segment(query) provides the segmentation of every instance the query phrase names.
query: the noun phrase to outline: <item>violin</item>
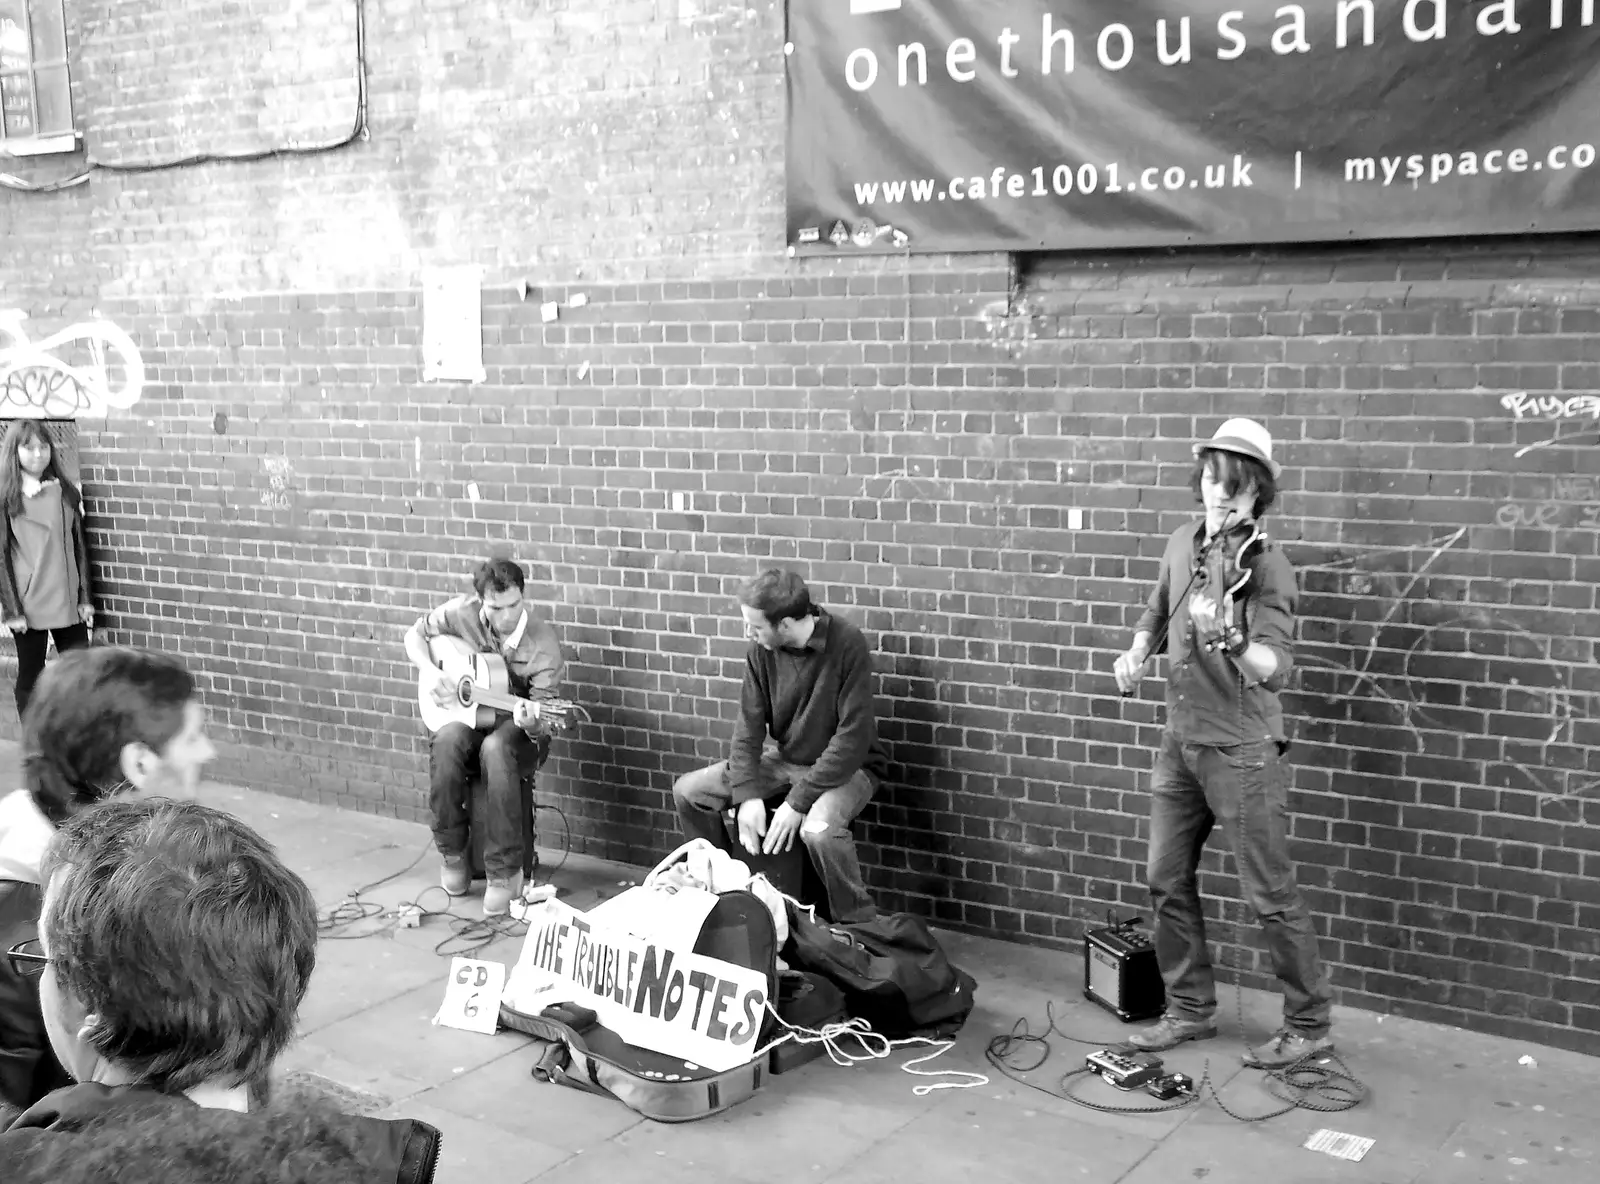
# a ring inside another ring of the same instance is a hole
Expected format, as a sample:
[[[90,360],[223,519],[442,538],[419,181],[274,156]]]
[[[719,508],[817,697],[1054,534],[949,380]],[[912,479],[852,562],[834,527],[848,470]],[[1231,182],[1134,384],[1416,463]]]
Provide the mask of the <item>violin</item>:
[[[1217,602],[1219,631],[1202,639],[1203,648],[1209,653],[1222,648],[1237,656],[1247,644],[1242,625],[1242,604],[1253,574],[1254,562],[1265,548],[1267,539],[1258,521],[1251,521],[1249,531],[1228,530],[1226,526],[1205,543],[1196,557],[1191,583],[1194,595],[1205,595]]]

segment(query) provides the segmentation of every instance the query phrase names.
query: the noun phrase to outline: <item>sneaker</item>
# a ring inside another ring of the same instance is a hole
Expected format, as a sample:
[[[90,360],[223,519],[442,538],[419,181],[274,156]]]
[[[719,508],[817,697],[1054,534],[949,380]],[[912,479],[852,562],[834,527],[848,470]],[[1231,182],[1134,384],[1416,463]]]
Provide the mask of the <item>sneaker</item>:
[[[509,913],[511,900],[521,896],[523,888],[523,875],[519,872],[510,878],[490,877],[484,896],[483,913],[485,917],[505,915]]]
[[[1291,1029],[1281,1029],[1263,1044],[1249,1049],[1242,1056],[1243,1063],[1249,1067],[1264,1069],[1286,1069],[1302,1061],[1332,1050],[1334,1045],[1330,1035],[1312,1038]]]
[[[464,895],[469,891],[471,879],[470,871],[465,855],[442,854],[442,863],[440,877],[441,888],[450,896],[455,897]]]
[[[1142,1051],[1160,1051],[1172,1048],[1187,1041],[1209,1039],[1219,1034],[1215,1023],[1209,1019],[1201,1020],[1186,1019],[1172,1013],[1165,1013],[1155,1025],[1134,1033],[1117,1047]]]

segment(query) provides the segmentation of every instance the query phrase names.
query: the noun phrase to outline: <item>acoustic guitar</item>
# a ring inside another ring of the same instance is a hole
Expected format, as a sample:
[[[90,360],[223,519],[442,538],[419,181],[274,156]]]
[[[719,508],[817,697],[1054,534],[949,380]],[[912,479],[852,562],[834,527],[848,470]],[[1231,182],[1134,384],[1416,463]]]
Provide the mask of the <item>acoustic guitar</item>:
[[[431,673],[418,675],[418,703],[423,722],[432,733],[449,723],[458,722],[475,729],[490,729],[497,725],[499,713],[512,713],[525,704],[531,707],[533,718],[544,720],[558,728],[565,727],[574,713],[587,718],[587,713],[577,704],[561,699],[530,700],[511,694],[509,672],[504,658],[497,654],[478,652],[460,638],[441,635],[428,640],[429,653],[455,688],[454,698],[442,706],[432,696],[437,677]]]

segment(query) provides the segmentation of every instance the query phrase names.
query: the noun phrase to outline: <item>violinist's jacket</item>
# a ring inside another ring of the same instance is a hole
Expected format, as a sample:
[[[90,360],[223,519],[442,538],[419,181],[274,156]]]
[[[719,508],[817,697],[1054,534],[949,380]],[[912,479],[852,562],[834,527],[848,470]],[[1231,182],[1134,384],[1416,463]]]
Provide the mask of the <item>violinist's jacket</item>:
[[[1170,658],[1166,692],[1168,730],[1182,743],[1220,747],[1270,740],[1285,741],[1280,695],[1292,668],[1292,641],[1298,594],[1294,572],[1282,549],[1262,535],[1259,524],[1248,519],[1227,530],[1216,544],[1221,550],[1221,580],[1239,589],[1232,598],[1231,619],[1248,642],[1268,646],[1278,663],[1271,677],[1259,683],[1221,647],[1207,651],[1191,624],[1186,587],[1196,591],[1201,581],[1190,582],[1204,544],[1204,518],[1175,530],[1166,544],[1158,580],[1136,629],[1158,637],[1166,626],[1165,648]],[[1205,595],[1221,593],[1207,581]]]

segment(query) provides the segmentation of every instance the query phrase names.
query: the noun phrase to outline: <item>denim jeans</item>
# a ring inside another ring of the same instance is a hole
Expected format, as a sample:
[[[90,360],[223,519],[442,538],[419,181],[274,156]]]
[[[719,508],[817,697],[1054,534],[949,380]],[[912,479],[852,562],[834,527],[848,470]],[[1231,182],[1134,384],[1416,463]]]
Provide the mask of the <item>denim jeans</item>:
[[[520,765],[534,745],[524,731],[508,719],[487,733],[456,722],[445,724],[432,737],[430,766],[432,826],[435,844],[443,856],[466,855],[470,803],[468,798],[473,772],[482,769],[488,818],[475,821],[484,836],[484,871],[491,878],[510,878],[522,871],[523,843]]]
[[[1242,893],[1262,925],[1269,955],[1284,995],[1284,1026],[1312,1039],[1327,1034],[1331,1017],[1331,984],[1319,954],[1316,932],[1297,887],[1288,848],[1286,767],[1275,741],[1220,747],[1183,744],[1169,732],[1165,735],[1153,774],[1148,879],[1155,920],[1154,948],[1166,988],[1168,1011],[1187,1019],[1209,1019],[1216,1010],[1215,984],[1195,875],[1206,838],[1218,821],[1236,857]]]
[[[846,784],[823,792],[807,811],[799,833],[828,896],[830,916],[838,923],[869,920],[878,912],[863,881],[850,824],[872,798],[876,787],[871,775],[859,769]],[[770,811],[778,805],[791,784],[809,772],[809,767],[782,762],[774,749],[763,751],[755,788],[736,797],[728,784],[728,762],[721,762],[680,777],[673,789],[683,834],[688,838],[704,838],[738,858],[741,852],[730,840],[722,820],[722,811],[757,797],[766,802]]]

